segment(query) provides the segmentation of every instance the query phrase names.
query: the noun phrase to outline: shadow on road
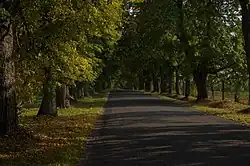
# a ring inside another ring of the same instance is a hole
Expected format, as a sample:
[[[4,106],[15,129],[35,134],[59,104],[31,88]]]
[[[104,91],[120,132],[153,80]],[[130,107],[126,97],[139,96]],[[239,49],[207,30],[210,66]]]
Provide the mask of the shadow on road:
[[[149,95],[144,95],[138,92],[118,92],[110,94],[110,99],[106,106],[106,113],[103,117],[103,121],[100,121],[93,137],[95,139],[90,139],[88,153],[89,157],[85,166],[134,166],[138,165],[147,166],[164,166],[183,165],[187,166],[200,165],[224,166],[233,165],[237,166],[248,165],[250,156],[250,132],[249,128],[234,124],[230,122],[213,116],[203,115],[197,112],[192,112],[182,105],[168,101],[163,101]]]

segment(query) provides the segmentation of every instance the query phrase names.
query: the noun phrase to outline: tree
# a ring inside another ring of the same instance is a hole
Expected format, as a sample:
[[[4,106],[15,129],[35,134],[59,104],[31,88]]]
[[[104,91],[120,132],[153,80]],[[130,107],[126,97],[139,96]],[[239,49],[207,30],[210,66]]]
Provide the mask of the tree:
[[[249,95],[248,100],[248,104],[250,104],[250,34],[249,36],[250,32],[249,30],[250,26],[250,20],[249,22],[250,14],[250,5],[248,0],[239,0],[241,8],[242,24],[242,29],[244,40],[244,46],[245,54],[247,59],[248,73],[249,78],[248,83],[249,81],[248,86],[249,90],[248,91]]]
[[[16,103],[15,80],[15,71],[14,60],[15,60],[14,35],[15,31],[13,21],[16,13],[15,9],[16,1],[9,1],[5,0],[0,2],[0,59],[1,66],[0,71],[0,106],[1,104],[0,113],[0,135],[4,135],[14,131],[17,129],[18,125],[17,104]]]

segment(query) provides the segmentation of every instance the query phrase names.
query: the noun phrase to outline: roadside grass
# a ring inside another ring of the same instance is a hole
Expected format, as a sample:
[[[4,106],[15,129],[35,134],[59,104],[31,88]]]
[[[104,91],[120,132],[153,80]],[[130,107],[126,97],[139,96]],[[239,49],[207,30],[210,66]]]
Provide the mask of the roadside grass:
[[[87,136],[90,134],[95,122],[102,113],[102,109],[107,99],[106,93],[105,95],[82,99],[71,107],[72,108],[58,110],[58,117],[40,117],[38,118],[35,116],[38,110],[37,108],[28,109],[24,109],[20,117],[20,122],[21,130],[13,136],[0,137],[0,165],[7,166],[24,166],[28,165],[35,166],[76,166],[84,150],[84,146]]]
[[[211,114],[220,117],[230,120],[232,120],[248,126],[250,125],[250,109],[248,105],[242,103],[238,103],[231,100],[223,100],[225,101],[219,100],[211,101],[211,100],[196,102],[196,98],[191,96],[187,99],[184,99],[184,96],[178,95],[167,96],[166,94],[161,94],[155,93],[145,92],[145,94],[151,94],[151,95],[160,97],[162,99],[178,103],[183,104],[185,103],[185,107],[186,106],[193,108],[198,111],[203,112],[207,114]]]

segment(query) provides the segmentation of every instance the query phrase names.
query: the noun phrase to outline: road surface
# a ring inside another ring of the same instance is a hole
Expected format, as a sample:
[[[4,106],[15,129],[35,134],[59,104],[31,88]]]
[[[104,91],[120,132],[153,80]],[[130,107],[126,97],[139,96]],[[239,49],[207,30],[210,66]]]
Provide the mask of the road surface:
[[[80,161],[80,166],[211,166],[250,166],[250,128],[241,126],[231,121],[197,112],[192,110],[185,105],[171,101],[162,100],[158,98],[138,92],[129,92],[121,91],[111,93],[105,108],[105,113],[102,119],[99,120],[95,129],[87,144],[87,149],[85,154]]]

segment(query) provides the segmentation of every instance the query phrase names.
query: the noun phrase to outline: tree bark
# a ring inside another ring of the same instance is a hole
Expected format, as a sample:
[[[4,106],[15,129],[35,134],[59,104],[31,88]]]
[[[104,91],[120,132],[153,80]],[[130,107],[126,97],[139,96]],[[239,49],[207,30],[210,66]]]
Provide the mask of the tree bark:
[[[182,93],[185,97],[185,80],[183,78],[182,83]]]
[[[161,77],[160,81],[161,79],[161,93],[165,93],[167,91],[167,87],[166,89],[167,86],[167,84],[166,81],[167,83],[166,75],[164,74],[162,74]]]
[[[180,90],[179,83],[180,81],[178,72],[176,70],[176,77],[175,86],[175,90],[177,95],[180,95]]]
[[[69,108],[70,106],[70,97],[69,90],[68,86],[67,86],[64,84],[62,84],[62,86],[57,88],[56,99],[57,97],[56,104],[57,102],[57,107],[64,108]]]
[[[167,76],[167,83],[166,81],[167,85],[166,84],[167,87],[167,94],[170,95],[172,94],[172,90],[173,80],[173,72],[171,71],[170,70]]]
[[[84,83],[84,97],[90,97],[89,90],[89,83]]]
[[[222,96],[222,100],[225,100],[225,83],[226,82],[222,81],[222,90],[221,88]]]
[[[240,92],[239,94],[240,85],[238,84],[236,84],[235,89],[235,95],[234,96],[235,102],[239,102],[240,98]]]
[[[39,110],[37,116],[46,115],[53,116],[57,116],[56,101],[56,86],[54,78],[53,80],[52,70],[49,68],[45,68],[45,81],[43,87],[43,97],[41,105]]]
[[[184,93],[185,98],[188,98],[190,95],[190,80],[188,77],[185,81],[185,95]]]
[[[14,53],[13,36],[13,31],[12,27],[11,22],[10,20],[5,20],[9,23],[7,27],[1,27],[0,40],[0,94],[0,136],[8,134],[14,132],[18,127],[17,102],[16,104],[16,102],[15,81],[15,69],[13,51]]]
[[[154,88],[154,92],[158,92],[159,90],[158,83],[158,79],[155,75],[153,79]]]
[[[161,79],[160,76],[157,80],[158,84],[158,92],[160,95],[161,91]]]
[[[83,97],[84,97],[84,86],[83,82],[81,82],[77,81],[76,84],[76,86],[74,92],[74,97],[75,99],[79,99]]]
[[[206,100],[208,97],[207,86],[206,82],[207,84],[206,80],[207,82],[207,72],[204,70],[196,70],[193,75],[194,77],[194,79],[196,86],[198,94],[197,97],[197,101],[202,100]]]
[[[212,98],[212,100],[215,100],[214,87],[215,86],[211,85]]]
[[[144,79],[140,77],[139,80],[139,90],[144,90]]]
[[[241,6],[242,12],[241,10],[242,16],[242,30],[244,38],[244,44],[245,42],[244,48],[246,55],[247,59],[248,73],[249,78],[248,81],[248,95],[249,93],[248,102],[249,106],[250,104],[250,29],[250,6],[249,1],[245,0],[239,0]]]
[[[150,92],[153,92],[154,90],[154,81],[152,79],[150,82]]]

